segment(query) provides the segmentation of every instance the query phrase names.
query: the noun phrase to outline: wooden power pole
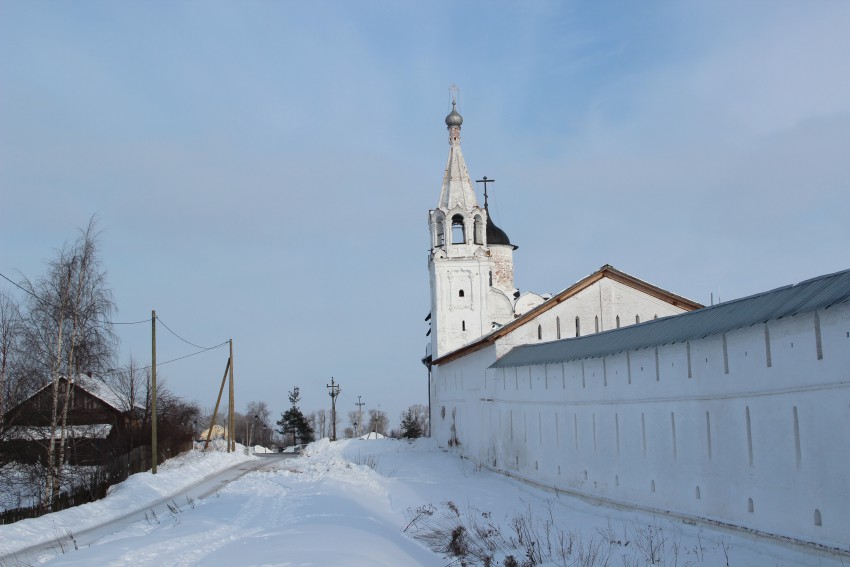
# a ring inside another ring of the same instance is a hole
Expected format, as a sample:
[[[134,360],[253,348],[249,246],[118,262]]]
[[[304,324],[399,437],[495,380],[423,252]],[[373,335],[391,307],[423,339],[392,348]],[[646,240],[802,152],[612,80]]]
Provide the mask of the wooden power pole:
[[[334,380],[332,376],[331,384],[326,386],[329,390],[329,394],[332,400],[331,417],[332,422],[331,435],[331,441],[336,441],[336,424],[335,401],[340,392],[340,388],[339,385],[334,383]]]
[[[355,434],[358,438],[362,433],[362,407],[366,404],[363,402],[361,402],[361,395],[358,395],[358,402],[354,405],[358,405],[358,423]]]
[[[156,369],[156,315],[155,310],[152,310],[152,352],[151,375],[151,431],[152,437],[151,441],[152,463],[152,474],[157,474],[157,408]]]
[[[230,364],[230,359],[228,359],[222,380],[214,411],[211,420],[203,450],[206,451],[208,447],[216,421],[217,414],[224,388],[226,382],[229,374]]]
[[[229,452],[235,452],[235,413],[234,406],[235,402],[234,389],[234,366],[233,343],[231,338],[230,341],[230,371],[229,394],[229,403],[230,407],[229,412]]]

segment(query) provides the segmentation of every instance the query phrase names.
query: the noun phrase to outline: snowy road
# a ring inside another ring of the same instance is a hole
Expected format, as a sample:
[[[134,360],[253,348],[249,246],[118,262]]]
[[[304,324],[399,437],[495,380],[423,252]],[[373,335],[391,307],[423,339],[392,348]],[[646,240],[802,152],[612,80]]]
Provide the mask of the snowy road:
[[[446,552],[448,539],[461,525],[467,530],[469,547],[488,542],[493,565],[502,565],[506,555],[523,558],[529,553],[520,540],[533,543],[539,555],[536,565],[551,567],[567,565],[666,565],[754,567],[838,567],[850,565],[850,552],[821,551],[739,531],[683,522],[672,517],[604,506],[537,488],[491,472],[424,439],[416,441],[320,441],[309,446],[303,458],[266,460],[242,455],[189,454],[174,459],[156,475],[134,475],[102,501],[0,528],[0,553],[41,543],[38,554],[0,556],[0,567],[39,564],[89,566],[245,566],[442,567],[458,560],[430,550],[421,542],[429,541]],[[82,531],[103,515],[116,519],[108,527]],[[177,485],[193,487],[183,496],[165,499]],[[57,541],[53,534],[73,532],[78,550],[68,536]],[[210,478],[211,471],[227,469],[225,475]],[[123,510],[148,510],[132,515]]]
[[[117,517],[109,515],[107,521],[91,523],[82,529],[73,529],[57,531],[57,535],[70,533],[71,537],[55,538],[50,541],[18,549],[13,553],[0,555],[0,566],[13,559],[15,564],[35,561],[42,563],[52,557],[74,547],[85,548],[142,520],[146,516],[169,514],[169,505],[180,503],[185,507],[186,503],[207,497],[219,490],[224,486],[252,471],[275,467],[283,460],[294,457],[292,454],[271,454],[260,458],[238,462],[231,466],[199,480],[186,487],[182,488],[154,501],[145,501],[124,511]]]
[[[79,549],[56,555],[47,562],[51,565],[108,566],[139,565],[248,565],[443,566],[444,560],[401,534],[398,514],[392,512],[384,491],[375,483],[349,482],[336,476],[339,470],[324,463],[308,467],[297,459],[283,461],[276,459],[274,463],[245,464],[227,473],[239,472],[239,478],[225,484],[223,479],[209,482],[190,491],[189,495],[205,492],[207,497],[190,503],[184,496],[162,504],[155,519],[150,513],[107,533],[97,530],[86,541],[76,538]],[[349,474],[361,480],[373,472],[346,468]]]

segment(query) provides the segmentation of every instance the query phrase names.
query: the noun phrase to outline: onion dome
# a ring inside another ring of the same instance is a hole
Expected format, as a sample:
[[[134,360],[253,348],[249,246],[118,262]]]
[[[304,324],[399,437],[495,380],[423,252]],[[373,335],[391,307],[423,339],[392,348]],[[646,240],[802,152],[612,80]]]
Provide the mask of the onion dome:
[[[488,210],[487,212],[486,237],[487,245],[506,245],[511,246],[515,249],[518,247],[511,243],[507,234],[493,222]]]
[[[452,105],[453,105],[451,113],[445,118],[445,122],[448,127],[452,127],[455,126],[459,127],[462,125],[463,119],[461,115],[457,112],[456,108],[456,101],[452,101]]]

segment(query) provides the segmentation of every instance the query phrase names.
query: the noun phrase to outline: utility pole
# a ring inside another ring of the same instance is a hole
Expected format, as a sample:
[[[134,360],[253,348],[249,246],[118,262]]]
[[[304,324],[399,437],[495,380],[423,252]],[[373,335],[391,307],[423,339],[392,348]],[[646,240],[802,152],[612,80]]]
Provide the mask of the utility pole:
[[[152,474],[157,474],[157,408],[156,369],[156,315],[155,310],[152,310],[152,353],[151,376],[151,419],[152,423],[151,430],[152,438],[151,442],[152,460]]]
[[[234,395],[234,368],[233,345],[232,339],[230,339],[230,371],[229,394],[229,419],[228,423],[229,427],[229,435],[228,452],[235,452],[235,421],[234,406],[235,402]]]
[[[217,414],[219,407],[225,384],[229,373],[231,359],[228,359],[222,380],[220,389],[215,406],[215,408],[211,420],[203,450],[206,451],[208,447],[212,434],[213,428],[215,425]]]
[[[332,376],[331,384],[326,386],[329,390],[329,394],[332,400],[331,418],[332,422],[331,437],[331,441],[336,441],[336,425],[335,402],[336,398],[340,392],[340,388],[337,383],[336,385]]]
[[[357,405],[359,414],[358,417],[358,424],[356,434],[358,438],[362,433],[362,407],[366,404],[363,402],[361,402],[361,397],[362,396],[358,395],[358,402],[354,405]]]

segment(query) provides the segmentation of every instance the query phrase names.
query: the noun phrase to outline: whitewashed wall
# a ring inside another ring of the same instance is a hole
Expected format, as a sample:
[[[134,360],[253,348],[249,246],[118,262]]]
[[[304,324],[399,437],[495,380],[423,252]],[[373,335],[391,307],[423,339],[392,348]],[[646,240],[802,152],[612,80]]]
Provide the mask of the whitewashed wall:
[[[442,445],[454,445],[461,453],[489,467],[556,488],[681,515],[707,519],[847,550],[850,531],[850,494],[847,477],[850,466],[850,305],[843,303],[815,313],[807,313],[707,338],[561,364],[486,370],[496,359],[498,344],[434,368],[432,379],[432,433]]]
[[[639,321],[643,322],[656,318],[682,313],[683,309],[634,289],[608,278],[603,278],[538,316],[531,319],[509,335],[500,341],[501,346],[509,348],[517,345],[556,340],[560,338],[572,338],[577,336],[576,317],[580,318],[580,336],[613,329],[620,327],[632,325]]]

